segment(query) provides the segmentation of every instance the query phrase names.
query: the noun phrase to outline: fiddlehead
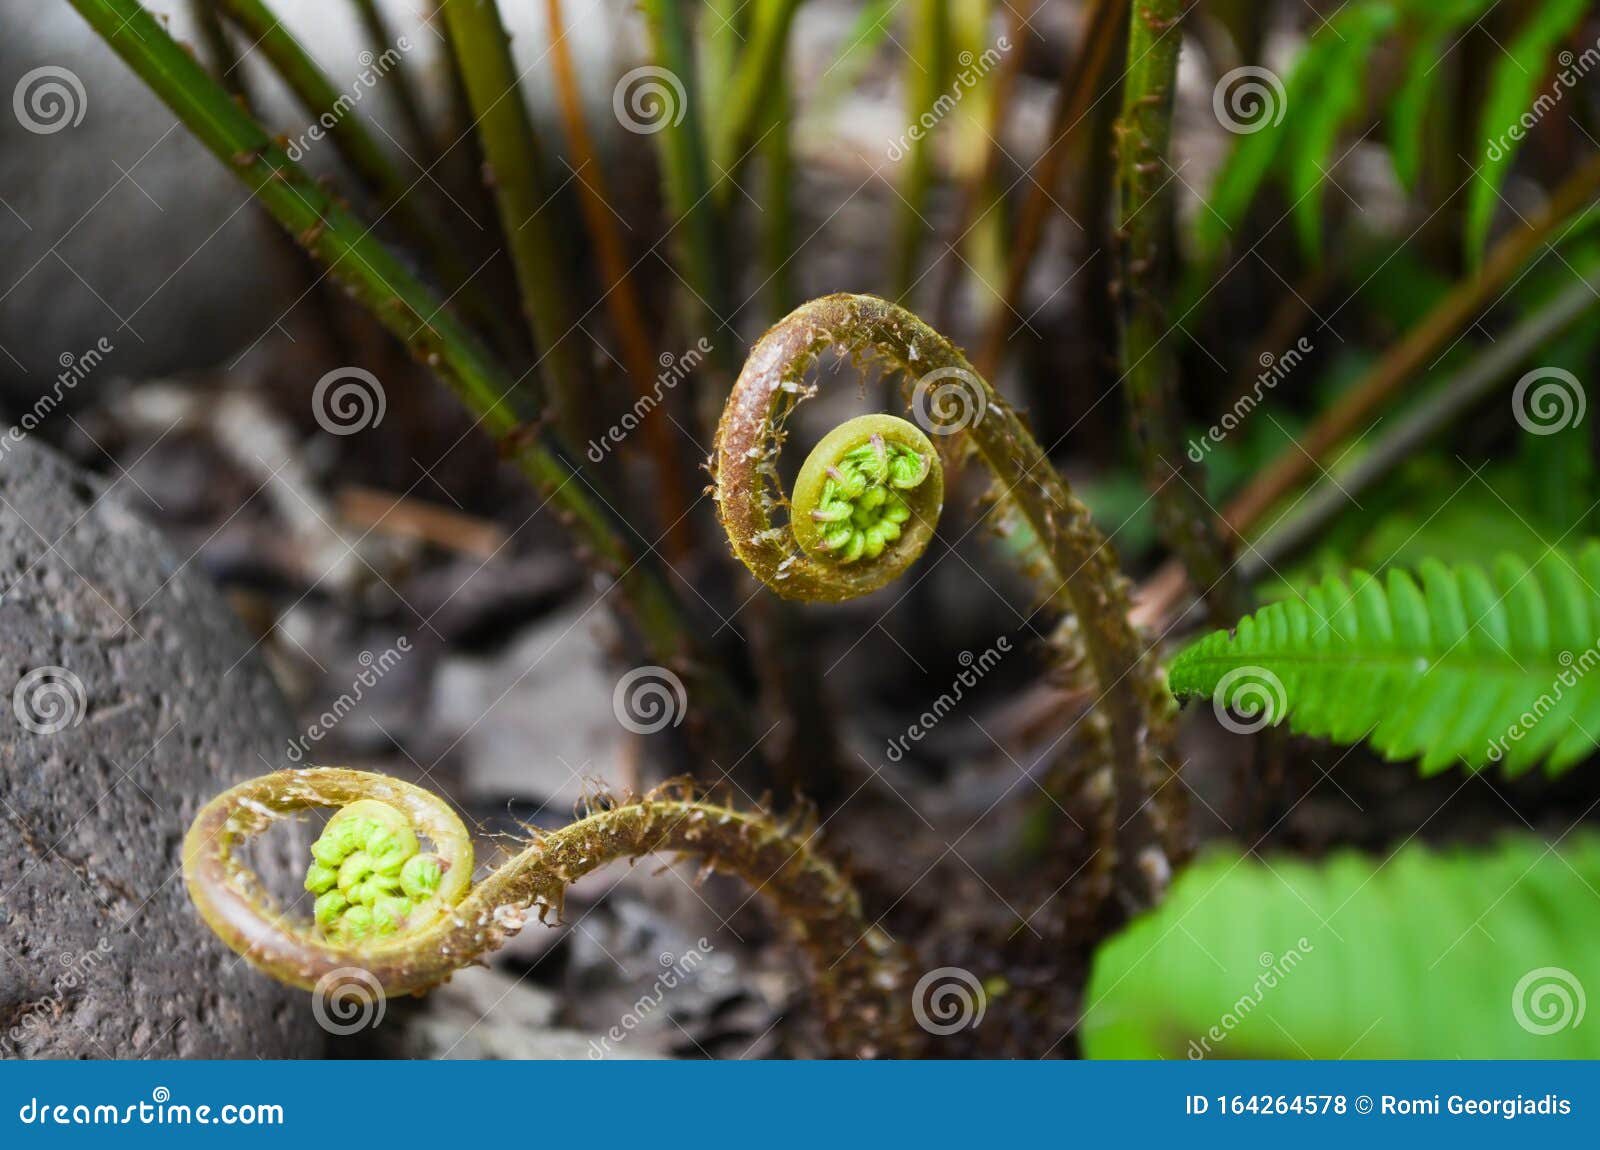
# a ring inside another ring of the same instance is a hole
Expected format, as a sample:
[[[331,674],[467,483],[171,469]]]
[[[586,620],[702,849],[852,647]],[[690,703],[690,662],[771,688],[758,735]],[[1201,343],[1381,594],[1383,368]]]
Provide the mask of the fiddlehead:
[[[971,451],[995,477],[995,498],[1027,524],[1040,543],[1039,585],[1045,599],[1076,618],[1058,637],[1065,648],[1080,638],[1094,677],[1091,686],[1105,721],[1086,724],[1091,737],[1103,739],[1112,769],[1119,836],[1116,853],[1124,892],[1135,904],[1154,900],[1164,882],[1167,861],[1157,838],[1164,828],[1144,796],[1157,788],[1151,774],[1170,734],[1173,703],[1128,618],[1127,587],[1111,547],[1013,410],[947,339],[905,309],[873,296],[839,294],[807,302],[768,331],[752,350],[721,415],[713,463],[718,513],[735,555],[766,585],[786,598],[820,601],[847,600],[886,585],[918,558],[931,539],[943,494],[943,470]],[[818,519],[808,470],[819,452],[835,462],[860,449],[873,429],[902,428],[908,453],[931,452],[929,438],[901,419],[880,415],[851,420],[821,442],[788,496],[779,481],[777,461],[795,405],[816,393],[804,377],[828,346],[862,362],[872,360],[903,376],[905,405],[940,442],[900,533],[875,556],[834,547],[819,555],[814,542],[820,526],[825,542],[832,511]]]
[[[279,981],[310,990],[334,970],[357,966],[371,973],[387,995],[422,993],[499,946],[523,927],[528,911],[559,915],[567,885],[611,861],[675,851],[746,879],[793,929],[808,957],[831,1043],[840,1055],[902,1055],[910,1052],[908,958],[900,947],[864,918],[854,887],[809,847],[808,836],[763,815],[697,800],[680,785],[594,811],[568,826],[536,836],[525,847],[473,884],[473,850],[467,830],[445,801],[427,790],[386,776],[339,768],[312,768],[271,773],[237,785],[202,807],[184,839],[184,874],[191,898],[208,926],[233,950]],[[240,856],[242,846],[285,817],[321,807],[338,809],[313,847],[305,885],[316,897],[313,922],[297,918],[278,907]]]

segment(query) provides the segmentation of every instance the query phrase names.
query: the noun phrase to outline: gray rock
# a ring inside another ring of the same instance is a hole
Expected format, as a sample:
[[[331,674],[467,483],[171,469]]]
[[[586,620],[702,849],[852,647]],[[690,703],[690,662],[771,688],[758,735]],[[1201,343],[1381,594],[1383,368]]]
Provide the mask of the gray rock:
[[[196,141],[68,5],[0,0],[0,78],[0,243],[8,254],[0,286],[0,398],[20,406],[57,391],[64,356],[80,359],[99,345],[108,365],[81,380],[70,374],[60,390],[81,402],[112,373],[135,378],[235,362],[242,350],[269,339],[304,291],[304,284],[285,274],[275,227],[250,205],[246,188]],[[373,44],[360,25],[355,5],[316,0],[273,0],[273,12],[310,52],[382,143],[408,140],[386,68],[370,66],[375,55],[398,51],[443,139],[448,92],[445,49],[437,15],[408,0],[379,0],[394,42]],[[618,27],[638,28],[620,5],[567,4],[568,27],[592,124],[613,126],[610,89],[624,62]],[[246,83],[260,101],[264,123],[286,133],[313,173],[334,176],[353,196],[358,185],[338,164],[333,143],[306,139],[308,120],[247,37],[237,38]],[[562,140],[547,63],[544,5],[504,5],[525,93],[550,147]],[[174,37],[206,55],[188,0],[146,0]],[[425,210],[447,213],[450,226],[471,227],[454,201],[436,196]],[[427,186],[416,161],[400,147],[392,157],[407,181]],[[608,151],[638,143],[618,125],[602,139]]]
[[[182,836],[200,804],[233,782],[274,767],[291,725],[283,704],[237,621],[217,594],[147,526],[136,519],[115,484],[109,491],[42,447],[0,439],[0,757],[0,1051],[30,1057],[293,1057],[319,1054],[322,1042],[305,995],[283,988],[237,959],[202,925],[187,899],[180,871]],[[286,889],[290,851],[303,850],[292,834],[262,842],[252,861],[274,889]]]

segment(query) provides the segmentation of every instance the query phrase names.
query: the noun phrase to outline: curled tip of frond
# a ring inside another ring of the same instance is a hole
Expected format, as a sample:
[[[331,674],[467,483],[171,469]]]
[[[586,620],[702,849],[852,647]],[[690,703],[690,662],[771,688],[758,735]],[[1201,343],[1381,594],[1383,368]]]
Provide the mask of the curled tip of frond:
[[[807,950],[820,1003],[839,1054],[903,1053],[909,1040],[902,993],[907,958],[891,945],[884,949],[850,882],[811,849],[810,837],[757,812],[696,801],[692,782],[674,779],[641,798],[618,798],[598,791],[586,797],[585,814],[572,824],[533,837],[474,886],[471,838],[446,801],[428,791],[386,776],[339,768],[308,768],[262,776],[237,785],[201,808],[184,841],[184,874],[191,898],[208,926],[232,949],[279,981],[309,989],[343,967],[367,970],[386,994],[421,993],[482,958],[524,927],[532,909],[543,923],[553,910],[558,919],[567,886],[608,862],[661,852],[689,856],[745,879],[764,895]],[[337,808],[313,848],[304,886],[317,897],[309,920],[281,910],[239,856],[242,846],[284,819],[313,808]]]
[[[931,541],[942,507],[945,480],[940,453],[918,425],[889,414],[864,415],[836,427],[810,452],[790,495],[783,492],[775,464],[786,435],[785,424],[797,404],[817,391],[802,380],[821,352],[830,346],[864,370],[871,360],[905,376],[908,407],[918,377],[940,369],[978,380],[959,351],[910,312],[875,297],[839,295],[816,300],[797,309],[767,333],[751,353],[723,412],[714,459],[718,510],[735,555],[762,581],[785,598],[837,602],[872,592],[895,579],[920,557]],[[772,524],[771,511],[788,506],[787,523]]]

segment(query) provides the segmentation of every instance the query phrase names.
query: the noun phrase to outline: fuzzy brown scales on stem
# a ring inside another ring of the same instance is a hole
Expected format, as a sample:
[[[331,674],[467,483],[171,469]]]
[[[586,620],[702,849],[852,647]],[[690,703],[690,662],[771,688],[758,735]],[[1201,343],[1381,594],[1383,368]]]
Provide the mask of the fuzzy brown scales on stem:
[[[925,541],[884,557],[884,569],[834,563],[803,551],[790,523],[774,523],[774,512],[809,514],[809,506],[791,507],[777,480],[777,459],[794,406],[815,392],[804,377],[829,346],[863,364],[871,360],[904,377],[904,398],[941,441],[939,453],[950,466],[971,451],[995,477],[995,499],[1024,520],[1039,541],[1044,569],[1035,576],[1047,602],[1074,617],[1092,675],[1095,706],[1107,723],[1106,752],[1115,785],[1117,841],[1101,845],[1116,858],[1119,887],[1132,906],[1146,905],[1160,896],[1178,833],[1144,797],[1151,789],[1152,764],[1163,756],[1171,735],[1173,707],[1157,666],[1128,620],[1127,586],[1113,550],[1020,419],[955,346],[909,311],[875,296],[839,294],[805,303],[766,333],[751,352],[723,411],[713,462],[719,515],[735,555],[762,581],[786,598],[842,601],[881,587],[916,559]],[[953,384],[961,390],[954,407],[942,408],[934,384]]]
[[[239,784],[202,807],[184,839],[184,871],[189,893],[204,920],[227,945],[270,976],[308,990],[333,971],[356,966],[371,973],[386,994],[421,994],[498,947],[523,927],[528,912],[559,917],[567,885],[613,861],[666,853],[699,859],[705,868],[735,874],[750,883],[794,934],[810,961],[813,985],[834,1051],[843,1056],[901,1056],[913,1053],[907,952],[865,918],[851,882],[809,847],[810,836],[785,827],[763,814],[696,800],[683,784],[661,788],[637,800],[593,803],[594,812],[562,828],[539,835],[473,885],[471,839],[449,805],[428,790],[385,776],[339,768],[310,768],[262,776]],[[342,808],[373,799],[401,812],[444,864],[439,892],[394,933],[338,945],[279,909],[240,857],[241,846],[281,820],[314,808]]]
[[[1164,537],[1202,589],[1217,622],[1230,622],[1244,611],[1244,601],[1232,571],[1218,516],[1206,501],[1204,475],[1188,461],[1182,443],[1182,416],[1177,385],[1177,365],[1162,303],[1165,264],[1164,249],[1172,176],[1167,163],[1181,34],[1178,25],[1186,9],[1185,0],[1136,0],[1130,30],[1122,114],[1116,129],[1119,157],[1119,191],[1121,362],[1145,479],[1154,492],[1157,519]]]

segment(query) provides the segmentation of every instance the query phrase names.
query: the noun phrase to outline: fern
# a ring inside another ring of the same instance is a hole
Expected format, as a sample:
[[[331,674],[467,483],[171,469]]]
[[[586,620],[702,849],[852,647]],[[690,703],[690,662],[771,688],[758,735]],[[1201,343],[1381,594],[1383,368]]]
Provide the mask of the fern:
[[[1467,225],[1467,250],[1474,260],[1481,259],[1500,198],[1499,189],[1515,155],[1518,142],[1506,135],[1534,106],[1537,88],[1546,82],[1552,51],[1588,12],[1592,0],[1542,0],[1494,65],[1482,111],[1480,132],[1485,146],[1482,164],[1468,192]],[[1489,141],[1502,141],[1497,147]]]
[[[1197,218],[1196,241],[1206,263],[1219,251],[1227,236],[1237,228],[1265,181],[1276,175],[1291,201],[1298,235],[1308,258],[1317,259],[1323,246],[1321,186],[1341,158],[1341,137],[1367,113],[1368,73],[1380,46],[1399,40],[1401,80],[1388,105],[1386,133],[1397,176],[1412,189],[1420,179],[1429,110],[1438,100],[1439,61],[1495,7],[1493,0],[1351,0],[1312,35],[1284,79],[1282,116],[1260,130],[1242,135],[1218,174],[1209,197],[1210,211]],[[1510,44],[1491,65],[1482,106],[1474,112],[1486,154],[1474,158],[1482,165],[1468,192],[1466,244],[1475,260],[1485,245],[1501,189],[1519,143],[1505,134],[1533,105],[1540,88],[1547,81],[1555,50],[1589,10],[1588,0],[1537,0],[1519,21]]]
[[[1532,565],[1505,555],[1487,572],[1475,564],[1421,563],[1417,578],[1395,569],[1382,580],[1364,572],[1326,579],[1300,597],[1272,604],[1225,632],[1213,633],[1182,652],[1170,667],[1169,684],[1177,697],[1214,696],[1216,703],[1275,724],[1287,717],[1293,731],[1346,743],[1365,739],[1391,759],[1421,758],[1424,772],[1437,771],[1458,760],[1473,769],[1503,759],[1507,773],[1519,773],[1543,760],[1552,774],[1566,769],[1592,752],[1600,735],[1600,653],[1600,542],[1591,542],[1573,555],[1551,550]]]
[[[1098,1058],[1204,1057],[1377,1058],[1600,1058],[1600,1026],[1582,1024],[1586,989],[1600,988],[1600,900],[1600,836],[1583,834],[1554,849],[1528,838],[1509,839],[1481,853],[1404,848],[1382,862],[1350,852],[1319,864],[1275,858],[1268,862],[1220,853],[1203,856],[1178,879],[1163,906],[1102,946],[1094,959],[1081,1030],[1085,1054]]]

